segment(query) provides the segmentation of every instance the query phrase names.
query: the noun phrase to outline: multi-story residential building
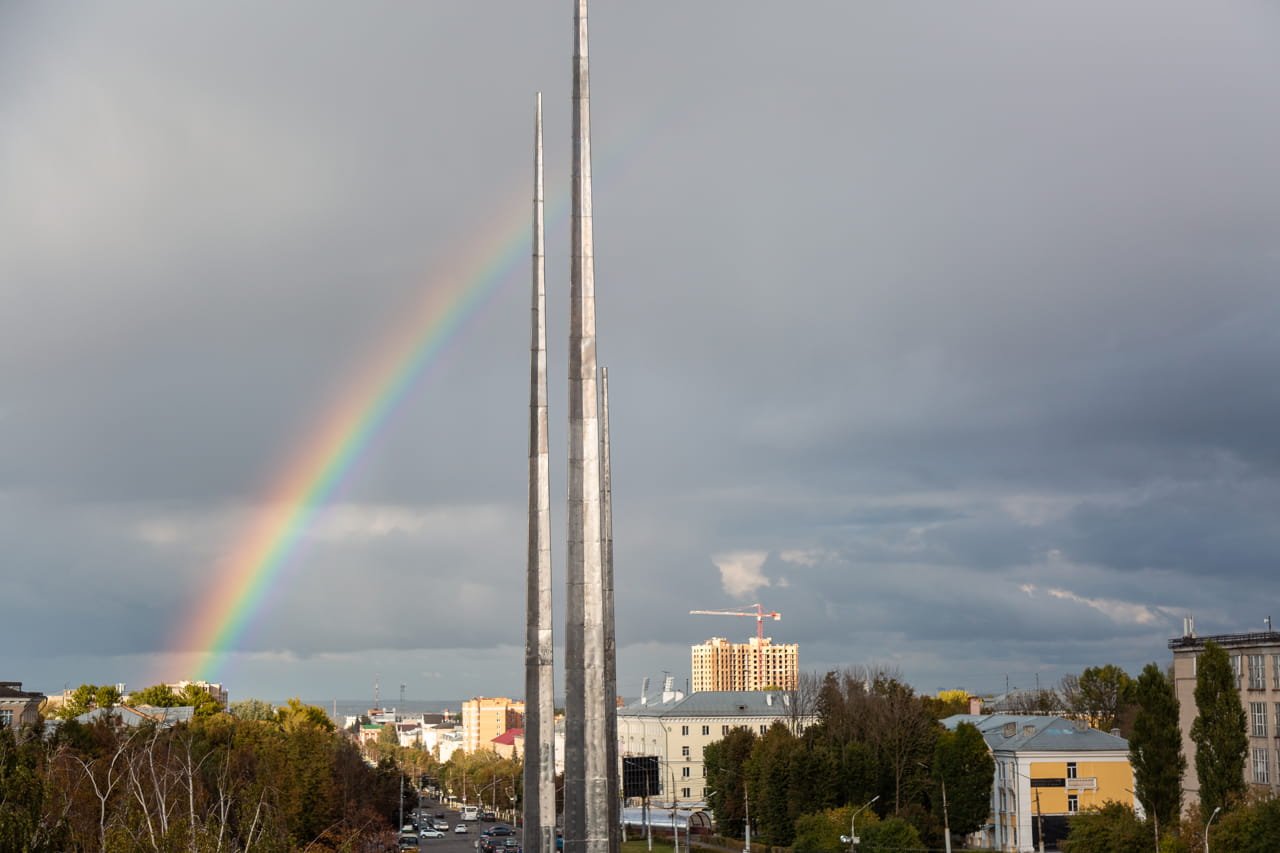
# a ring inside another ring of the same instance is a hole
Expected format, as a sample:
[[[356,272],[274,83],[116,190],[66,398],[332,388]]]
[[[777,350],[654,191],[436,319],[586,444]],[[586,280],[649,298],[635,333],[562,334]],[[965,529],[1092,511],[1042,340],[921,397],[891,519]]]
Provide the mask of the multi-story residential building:
[[[43,693],[22,691],[22,682],[0,682],[0,727],[17,728],[24,725],[34,724],[38,720],[40,707],[46,698]]]
[[[482,749],[490,749],[492,740],[512,728],[523,728],[524,710],[524,703],[505,698],[476,697],[463,703],[461,715],[463,739],[463,749],[469,753]]]
[[[1198,713],[1194,697],[1198,658],[1208,639],[1225,649],[1230,657],[1239,689],[1241,702],[1246,714],[1249,737],[1249,753],[1244,772],[1246,782],[1257,792],[1275,794],[1280,788],[1280,632],[1268,631],[1199,637],[1195,635],[1193,622],[1186,620],[1183,636],[1167,641],[1173,655],[1175,693],[1180,705],[1179,720],[1187,766],[1183,779],[1184,807],[1199,800],[1199,783],[1195,770],[1195,746],[1190,737],[1191,725]]]
[[[962,715],[947,717],[941,722],[953,731],[962,721],[975,725],[983,735],[995,762],[990,824],[978,835],[978,846],[1005,851],[1037,851],[1042,835],[1047,846],[1065,837],[1068,817],[1080,811],[1112,801],[1130,804],[1137,810],[1141,808],[1131,793],[1134,786],[1126,739],[1088,727],[1085,722],[1038,715]]]
[[[751,638],[746,644],[734,644],[723,638],[713,637],[705,643],[692,646],[692,692],[760,690],[771,688],[794,690],[799,682],[798,644],[773,645],[771,638]]]
[[[229,694],[221,683],[212,683],[202,680],[192,681],[184,680],[176,683],[166,685],[174,695],[179,695],[189,686],[194,686],[202,689],[215,699],[224,710],[228,707]]]
[[[669,678],[661,700],[653,703],[644,698],[618,710],[619,757],[655,756],[659,759],[661,792],[658,796],[664,802],[685,806],[704,802],[706,795],[706,770],[702,753],[707,745],[724,737],[734,728],[746,728],[763,735],[776,721],[786,724],[798,732],[816,721],[816,716],[799,714],[793,706],[791,693],[776,691],[702,691],[686,696],[671,689]]]

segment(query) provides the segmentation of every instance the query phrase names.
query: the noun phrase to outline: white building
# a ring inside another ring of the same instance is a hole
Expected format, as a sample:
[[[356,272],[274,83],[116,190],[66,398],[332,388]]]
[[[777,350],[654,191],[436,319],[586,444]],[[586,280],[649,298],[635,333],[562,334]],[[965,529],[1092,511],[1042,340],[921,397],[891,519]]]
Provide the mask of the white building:
[[[817,721],[816,715],[799,715],[789,691],[702,691],[686,696],[670,689],[670,679],[660,701],[650,702],[646,698],[618,710],[619,756],[658,756],[662,776],[660,801],[685,805],[705,802],[706,772],[702,754],[706,746],[723,738],[736,728],[747,728],[759,735],[765,733],[776,721],[788,725],[797,733]]]

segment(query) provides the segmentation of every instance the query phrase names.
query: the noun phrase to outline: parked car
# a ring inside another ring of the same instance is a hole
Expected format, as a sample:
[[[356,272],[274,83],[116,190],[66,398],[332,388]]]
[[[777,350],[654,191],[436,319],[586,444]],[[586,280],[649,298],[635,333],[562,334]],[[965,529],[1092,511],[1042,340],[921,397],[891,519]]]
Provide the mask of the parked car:
[[[460,834],[469,833],[469,828],[466,823],[457,823],[454,828],[454,833]]]
[[[429,827],[425,827],[419,831],[419,838],[443,838],[444,834],[436,829]]]

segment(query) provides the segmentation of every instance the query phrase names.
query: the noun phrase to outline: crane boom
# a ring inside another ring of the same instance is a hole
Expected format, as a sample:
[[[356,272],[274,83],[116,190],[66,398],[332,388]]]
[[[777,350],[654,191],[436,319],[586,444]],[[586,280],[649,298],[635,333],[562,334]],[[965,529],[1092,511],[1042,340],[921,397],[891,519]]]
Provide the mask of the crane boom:
[[[767,617],[779,622],[781,614],[775,611],[765,611],[762,605],[758,603],[738,610],[691,610],[689,615],[719,615],[748,617],[755,616],[757,623],[757,678],[760,689],[764,688],[763,657],[763,621]]]

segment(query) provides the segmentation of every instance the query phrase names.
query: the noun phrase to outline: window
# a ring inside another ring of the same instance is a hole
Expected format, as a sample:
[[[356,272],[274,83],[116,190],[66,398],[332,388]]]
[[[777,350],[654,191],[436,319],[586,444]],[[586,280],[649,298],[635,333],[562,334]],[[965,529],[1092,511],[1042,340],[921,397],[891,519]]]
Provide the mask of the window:
[[[1269,771],[1268,750],[1265,748],[1254,748],[1252,752],[1253,776],[1253,782],[1260,784],[1269,784]]]
[[[686,758],[690,757],[690,747],[687,745],[681,747],[681,752],[682,756]]]
[[[1239,680],[1243,673],[1242,655],[1231,655],[1230,658],[1232,672],[1237,680]]]
[[[765,724],[761,724],[759,727],[760,734],[763,735],[767,733],[768,726]]]
[[[722,735],[727,736],[730,731],[730,725],[722,725]]]
[[[691,777],[691,769],[688,765],[681,768],[683,777]]]
[[[0,709],[0,727],[12,727],[13,721],[13,709]]]
[[[1069,814],[1075,814],[1079,812],[1078,795],[1074,794],[1068,794],[1067,799],[1067,810]]]
[[[1255,737],[1267,737],[1267,722],[1266,703],[1262,702],[1250,702],[1251,734]]]
[[[702,775],[705,779],[707,775],[707,768],[705,764],[702,767]]]
[[[1077,762],[1068,762],[1066,766],[1066,778],[1071,779],[1077,779]]]
[[[1248,656],[1248,665],[1249,689],[1265,689],[1266,685],[1265,672],[1265,656],[1260,654]]]
[[[702,736],[710,736],[710,725],[703,725],[701,729]]]
[[[1273,688],[1280,689],[1280,654],[1272,654],[1273,672]]]
[[[691,794],[691,789],[687,787],[681,789],[681,796],[686,799],[690,798]]]
[[[682,736],[689,736],[689,726],[684,724],[681,728],[681,732]]]
[[[1280,702],[1274,703],[1276,731],[1280,735]]]

